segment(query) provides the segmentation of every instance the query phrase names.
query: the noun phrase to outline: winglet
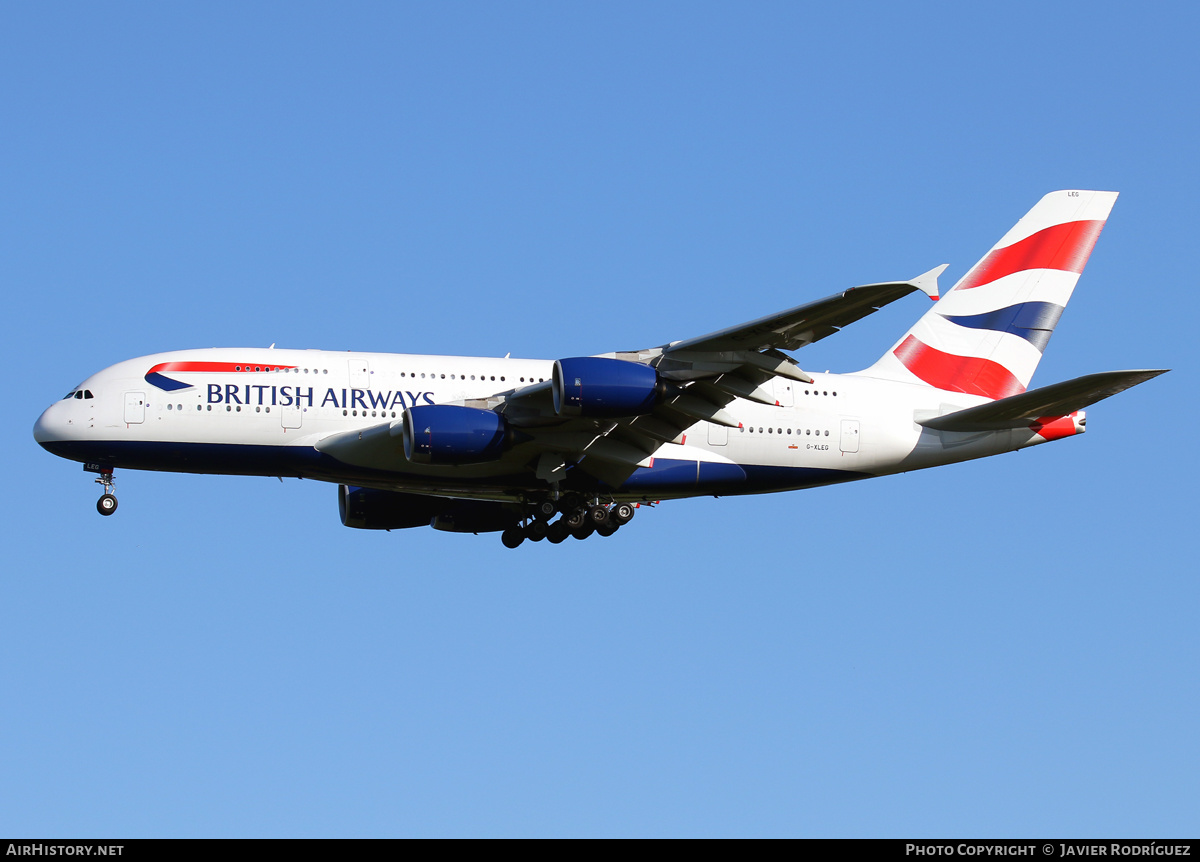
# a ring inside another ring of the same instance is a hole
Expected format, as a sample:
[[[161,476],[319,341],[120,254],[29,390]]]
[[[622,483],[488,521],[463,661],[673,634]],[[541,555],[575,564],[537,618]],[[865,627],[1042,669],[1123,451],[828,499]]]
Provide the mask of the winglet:
[[[939,292],[937,279],[948,266],[950,264],[942,264],[910,280],[909,283],[916,287],[925,293],[934,301],[939,300]]]

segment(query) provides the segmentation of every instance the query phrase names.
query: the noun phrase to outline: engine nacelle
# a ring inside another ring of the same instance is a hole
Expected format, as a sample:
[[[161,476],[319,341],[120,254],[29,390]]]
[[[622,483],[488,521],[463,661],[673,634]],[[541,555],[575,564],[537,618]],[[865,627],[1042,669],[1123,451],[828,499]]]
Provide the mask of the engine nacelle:
[[[512,435],[505,419],[494,411],[451,405],[425,405],[408,408],[404,413],[402,430],[404,454],[409,461],[421,464],[454,465],[481,463],[497,460],[512,441]]]
[[[552,379],[554,410],[560,415],[599,417],[612,417],[638,415],[650,412],[666,393],[667,384],[659,380],[656,369],[640,363],[600,357],[577,357],[559,360],[554,363]]]
[[[442,498],[350,486],[339,485],[338,494],[339,512],[342,524],[348,527],[363,529],[381,529],[385,530],[429,526],[433,520],[446,512],[451,501]]]
[[[502,531],[519,522],[520,516],[513,506],[501,502],[459,499],[451,501],[446,511],[433,519],[431,526],[436,530],[460,533],[478,533]]]
[[[430,526],[441,531],[478,533],[501,531],[518,522],[520,513],[511,505],[501,502],[446,498],[340,485],[338,492],[339,512],[343,526],[362,529],[379,529],[388,530]]]

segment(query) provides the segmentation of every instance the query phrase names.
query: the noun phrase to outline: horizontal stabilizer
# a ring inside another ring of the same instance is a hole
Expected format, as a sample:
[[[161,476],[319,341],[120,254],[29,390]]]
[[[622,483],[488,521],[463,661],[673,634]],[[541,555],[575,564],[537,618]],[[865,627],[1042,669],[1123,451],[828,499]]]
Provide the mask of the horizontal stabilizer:
[[[1156,370],[1134,370],[1106,372],[1087,375],[941,416],[918,420],[918,424],[934,430],[945,431],[972,432],[1021,427],[1047,417],[1065,416],[1162,374],[1166,373],[1166,369]]]

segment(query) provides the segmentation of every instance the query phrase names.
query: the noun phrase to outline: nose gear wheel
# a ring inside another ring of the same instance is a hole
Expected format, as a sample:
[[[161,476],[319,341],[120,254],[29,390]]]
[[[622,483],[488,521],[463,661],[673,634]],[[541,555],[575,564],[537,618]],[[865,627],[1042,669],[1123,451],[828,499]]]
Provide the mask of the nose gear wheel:
[[[113,473],[112,469],[100,470],[100,476],[94,482],[103,486],[104,492],[96,504],[97,510],[102,516],[110,516],[115,512],[118,506],[118,501],[114,494],[115,486],[113,479]]]

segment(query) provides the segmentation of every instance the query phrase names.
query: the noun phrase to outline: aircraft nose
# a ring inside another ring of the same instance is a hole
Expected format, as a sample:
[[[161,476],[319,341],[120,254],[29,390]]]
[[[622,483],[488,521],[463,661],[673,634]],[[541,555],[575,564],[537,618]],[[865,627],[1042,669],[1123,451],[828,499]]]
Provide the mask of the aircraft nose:
[[[59,428],[61,422],[58,415],[62,412],[58,409],[60,405],[56,403],[47,408],[39,417],[35,423],[33,430],[33,435],[36,441],[44,447],[48,444],[61,439],[61,432]]]

